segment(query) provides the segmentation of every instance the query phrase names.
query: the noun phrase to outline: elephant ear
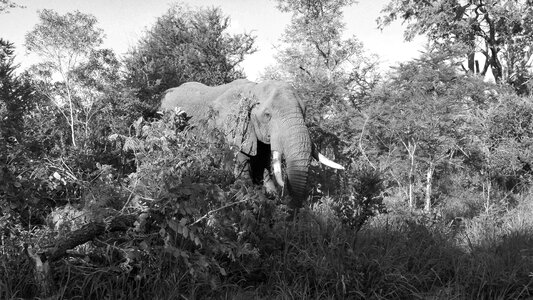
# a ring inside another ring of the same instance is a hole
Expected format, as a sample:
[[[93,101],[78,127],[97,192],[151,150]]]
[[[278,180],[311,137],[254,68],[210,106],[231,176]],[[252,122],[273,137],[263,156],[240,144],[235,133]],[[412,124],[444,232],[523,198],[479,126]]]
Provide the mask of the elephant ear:
[[[235,111],[229,114],[226,118],[224,126],[228,141],[239,148],[239,151],[251,156],[255,156],[257,153],[257,139],[253,125],[250,119],[251,115],[251,110],[255,104],[254,97],[252,96],[247,97],[247,96],[240,94],[235,95],[237,104]]]

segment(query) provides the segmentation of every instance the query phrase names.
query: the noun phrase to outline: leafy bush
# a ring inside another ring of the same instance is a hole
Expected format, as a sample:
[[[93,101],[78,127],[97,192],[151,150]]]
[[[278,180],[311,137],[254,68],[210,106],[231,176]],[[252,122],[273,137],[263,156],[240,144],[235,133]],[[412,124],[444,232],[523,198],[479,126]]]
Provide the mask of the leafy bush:
[[[219,281],[218,277],[228,275],[238,265],[237,261],[251,261],[259,255],[258,246],[265,247],[263,232],[259,228],[264,227],[274,215],[285,216],[282,212],[277,213],[274,205],[257,189],[252,189],[233,177],[233,160],[236,152],[226,144],[224,135],[215,128],[210,126],[210,119],[197,122],[194,126],[189,126],[186,115],[179,111],[164,115],[161,120],[150,122],[139,119],[134,125],[136,136],[130,137],[115,134],[110,137],[128,151],[132,151],[136,159],[136,171],[128,177],[128,189],[132,191],[131,199],[146,217],[141,218],[135,232],[142,242],[134,244],[152,260],[164,260],[176,266],[189,283],[196,282],[211,283]]]
[[[348,170],[345,178],[346,186],[343,190],[345,194],[338,197],[335,203],[334,208],[341,221],[348,226],[356,231],[360,230],[363,225],[372,217],[378,214],[385,212],[385,207],[383,203],[383,182],[380,174],[369,167],[362,165]]]
[[[226,32],[230,24],[230,19],[217,8],[190,8],[185,5],[176,3],[163,15],[158,18],[155,23],[129,52],[124,60],[124,66],[126,70],[125,84],[136,91],[138,97],[148,104],[151,109],[156,108],[162,92],[169,88],[175,87],[189,81],[195,81],[210,85],[227,83],[244,76],[238,66],[248,54],[255,52],[253,46],[255,37],[249,33],[237,34],[230,34]]]

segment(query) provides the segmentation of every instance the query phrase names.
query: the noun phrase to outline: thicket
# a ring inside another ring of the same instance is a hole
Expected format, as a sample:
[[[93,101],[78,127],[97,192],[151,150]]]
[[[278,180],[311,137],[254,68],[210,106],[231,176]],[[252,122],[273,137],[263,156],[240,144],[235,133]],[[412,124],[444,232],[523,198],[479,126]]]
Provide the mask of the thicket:
[[[154,98],[172,82],[166,68],[172,63],[188,61],[179,79],[225,83],[241,75],[238,64],[253,47],[253,38],[246,34],[232,37],[224,33],[229,21],[217,10],[169,10],[124,60],[117,59],[113,52],[94,43],[89,47],[69,43],[81,59],[69,67],[44,63],[19,73],[13,62],[13,45],[0,39],[0,299],[56,297],[62,299],[282,298],[373,299],[440,298],[512,299],[532,297],[533,239],[531,173],[533,118],[533,99],[508,85],[487,83],[474,74],[464,74],[457,66],[457,57],[436,49],[378,76],[373,58],[365,56],[361,45],[354,39],[341,40],[342,24],[336,21],[338,10],[353,1],[330,1],[320,9],[297,2],[278,1],[281,9],[294,14],[293,34],[312,16],[313,39],[305,38],[306,32],[292,36],[278,60],[286,67],[274,66],[265,76],[291,81],[310,106],[307,123],[319,148],[348,167],[342,174],[312,163],[308,201],[295,217],[288,209],[284,197],[267,198],[260,188],[233,177],[234,151],[208,117],[191,125],[184,112],[177,110],[158,119],[150,117]],[[98,41],[100,34],[95,19],[77,12],[65,15],[43,11],[41,29],[79,24]],[[149,49],[163,49],[157,36],[174,36],[180,51],[150,56],[151,63],[142,64]],[[191,38],[207,30],[228,51],[202,52],[212,40]],[[316,33],[324,19],[337,29],[322,36]],[[288,54],[302,56],[298,65]],[[60,69],[65,73],[56,81],[54,76]],[[135,66],[143,66],[144,80]],[[41,36],[37,26],[32,36]],[[221,67],[203,68],[221,62]]]

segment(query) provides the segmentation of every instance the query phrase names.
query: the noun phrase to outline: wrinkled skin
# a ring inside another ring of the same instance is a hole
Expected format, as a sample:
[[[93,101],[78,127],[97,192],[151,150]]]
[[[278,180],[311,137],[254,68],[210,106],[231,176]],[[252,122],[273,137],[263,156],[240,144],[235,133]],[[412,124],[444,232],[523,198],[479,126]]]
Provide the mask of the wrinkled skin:
[[[291,198],[290,207],[297,208],[301,206],[307,195],[306,190],[312,147],[309,133],[304,121],[305,110],[304,103],[289,84],[278,81],[268,81],[256,83],[241,79],[231,83],[214,87],[210,87],[194,82],[186,83],[178,87],[167,90],[163,96],[160,109],[164,111],[180,107],[190,116],[205,117],[211,109],[218,113],[215,120],[218,128],[225,128],[231,115],[237,113],[242,106],[241,98],[245,97],[251,100],[248,108],[247,119],[235,125],[246,130],[239,136],[228,135],[228,142],[239,147],[240,151],[237,158],[238,164],[242,169],[236,169],[237,176],[243,171],[257,184],[263,183],[268,192],[273,193],[276,189],[271,176],[272,152],[276,161],[276,151],[285,159],[287,178],[285,182],[278,180],[279,185],[286,185]]]

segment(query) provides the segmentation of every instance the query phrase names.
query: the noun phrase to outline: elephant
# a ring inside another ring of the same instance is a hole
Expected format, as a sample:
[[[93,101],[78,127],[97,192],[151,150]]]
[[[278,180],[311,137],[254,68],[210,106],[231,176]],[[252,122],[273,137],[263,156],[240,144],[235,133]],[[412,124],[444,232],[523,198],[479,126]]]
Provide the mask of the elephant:
[[[342,166],[328,159],[316,151],[305,123],[305,105],[292,86],[286,82],[270,80],[257,83],[241,78],[230,83],[212,87],[196,82],[189,82],[165,91],[162,97],[159,112],[180,108],[190,117],[205,117],[215,111],[215,125],[226,134],[227,142],[239,148],[237,160],[236,176],[244,172],[255,184],[263,184],[269,193],[277,190],[271,178],[271,165],[276,182],[282,190],[286,186],[291,199],[289,208],[300,208],[307,196],[306,189],[311,157],[332,168],[344,169]],[[284,157],[286,166],[286,183],[282,174],[282,161]]]

